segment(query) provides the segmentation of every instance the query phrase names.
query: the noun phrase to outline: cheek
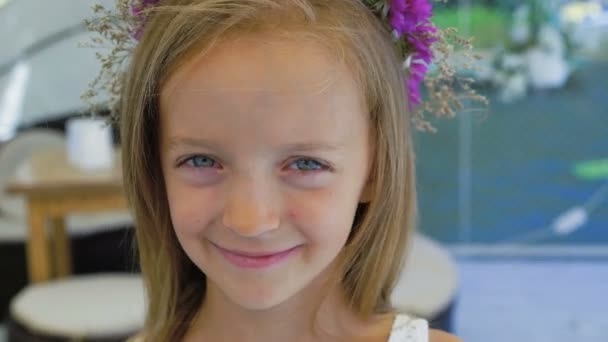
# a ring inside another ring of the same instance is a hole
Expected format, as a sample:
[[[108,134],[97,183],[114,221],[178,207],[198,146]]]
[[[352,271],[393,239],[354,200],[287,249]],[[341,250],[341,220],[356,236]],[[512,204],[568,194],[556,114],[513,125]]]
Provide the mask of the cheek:
[[[350,232],[355,209],[357,204],[352,198],[343,193],[338,196],[339,192],[326,190],[321,190],[302,195],[302,194],[290,196],[288,202],[287,216],[290,220],[290,224],[297,228],[312,243],[316,245],[324,245],[337,243],[342,244],[346,239]]]
[[[172,222],[177,235],[187,236],[198,235],[204,232],[205,228],[209,226],[216,210],[215,205],[221,201],[217,200],[218,196],[217,192],[209,188],[203,189],[199,189],[181,186],[171,186],[167,185],[167,194]]]

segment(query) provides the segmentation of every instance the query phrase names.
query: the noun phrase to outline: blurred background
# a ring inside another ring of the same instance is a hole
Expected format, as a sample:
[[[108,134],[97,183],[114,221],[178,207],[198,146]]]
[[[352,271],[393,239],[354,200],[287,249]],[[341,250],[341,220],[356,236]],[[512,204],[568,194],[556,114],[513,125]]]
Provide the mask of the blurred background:
[[[410,277],[423,281],[418,288],[414,281],[397,289],[404,306],[436,322],[438,327],[453,331],[468,342],[503,341],[570,341],[608,342],[608,183],[608,1],[522,0],[456,0],[435,4],[435,25],[458,28],[463,37],[474,37],[475,52],[483,57],[466,76],[477,79],[477,90],[491,101],[489,106],[477,105],[453,119],[434,122],[438,133],[416,133],[418,183],[421,212],[419,243],[414,248]],[[99,70],[94,49],[78,47],[90,39],[82,20],[91,16],[93,3],[112,5],[113,1],[72,1],[0,0],[0,209],[0,313],[3,319],[0,341],[36,341],[65,334],[120,335],[136,330],[141,318],[141,290],[137,286],[137,268],[131,242],[132,222],[117,196],[112,197],[120,182],[115,173],[116,163],[105,169],[83,161],[76,147],[88,145],[84,136],[98,136],[110,146],[119,147],[115,132],[91,128],[91,122],[77,122],[86,108],[79,97]],[[103,305],[127,303],[131,306],[101,330],[82,327],[85,314],[97,306],[81,303],[99,295],[99,284],[105,286]],[[55,262],[49,270],[35,264],[37,248],[26,248],[33,238],[36,224],[49,238],[48,255],[62,259],[61,230],[68,239],[68,263]],[[54,307],[51,321],[43,316],[45,300],[59,300],[61,290],[45,290],[53,277],[71,284],[65,295],[80,300],[64,320]],[[108,151],[96,145],[88,149],[101,156]],[[77,283],[83,279],[97,279],[96,285]],[[64,208],[59,213],[43,201]],[[74,288],[82,289],[82,298],[74,294]]]

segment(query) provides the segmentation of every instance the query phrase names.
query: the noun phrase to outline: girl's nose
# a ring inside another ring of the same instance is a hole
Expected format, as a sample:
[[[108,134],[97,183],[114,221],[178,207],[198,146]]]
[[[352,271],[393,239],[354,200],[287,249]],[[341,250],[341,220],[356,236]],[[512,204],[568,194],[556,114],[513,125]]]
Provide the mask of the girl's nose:
[[[238,181],[233,184],[223,214],[223,225],[236,233],[244,237],[255,237],[278,228],[280,223],[279,214],[276,204],[276,196],[270,186],[250,178]]]

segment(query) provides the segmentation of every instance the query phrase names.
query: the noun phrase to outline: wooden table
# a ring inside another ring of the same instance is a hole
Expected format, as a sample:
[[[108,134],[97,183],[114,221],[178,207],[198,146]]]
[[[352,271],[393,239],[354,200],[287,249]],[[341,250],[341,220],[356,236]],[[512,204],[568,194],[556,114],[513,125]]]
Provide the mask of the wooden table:
[[[65,218],[67,214],[82,212],[86,213],[111,210],[121,210],[127,207],[122,188],[119,152],[116,153],[116,161],[112,169],[100,171],[85,171],[71,165],[64,150],[47,150],[34,154],[21,165],[7,189],[10,193],[25,195],[28,207],[29,232],[26,246],[29,278],[32,283],[43,282],[56,277],[63,277],[71,274],[71,253],[69,239],[66,233]]]

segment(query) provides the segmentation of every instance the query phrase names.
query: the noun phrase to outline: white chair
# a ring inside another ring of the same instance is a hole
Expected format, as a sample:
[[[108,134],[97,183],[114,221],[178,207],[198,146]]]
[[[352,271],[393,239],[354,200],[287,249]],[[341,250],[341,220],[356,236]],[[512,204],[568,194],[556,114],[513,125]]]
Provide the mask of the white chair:
[[[452,330],[453,311],[457,297],[458,285],[458,276],[456,264],[449,252],[438,243],[422,235],[415,234],[403,271],[393,292],[391,298],[396,309],[429,320],[432,327],[444,330]]]
[[[123,341],[141,330],[143,326],[145,316],[144,291],[141,279],[138,275],[118,274],[97,274],[99,275],[79,276],[28,286],[12,299],[10,306],[10,320],[8,328],[9,342],[95,341],[114,342]]]

